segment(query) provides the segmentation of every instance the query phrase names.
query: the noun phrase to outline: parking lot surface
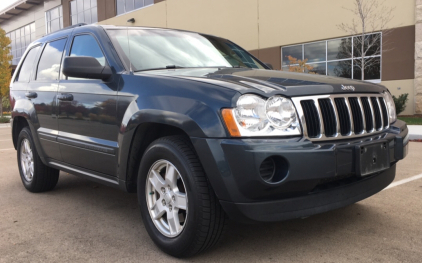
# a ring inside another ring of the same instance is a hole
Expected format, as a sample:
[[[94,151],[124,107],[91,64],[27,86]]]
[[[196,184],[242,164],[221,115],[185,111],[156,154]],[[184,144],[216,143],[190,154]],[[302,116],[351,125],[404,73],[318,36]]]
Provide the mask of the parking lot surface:
[[[10,128],[0,128],[0,262],[176,262],[180,261],[205,262],[401,262],[421,262],[422,256],[422,179],[414,176],[422,174],[422,143],[411,142],[408,156],[398,164],[395,182],[407,182],[390,188],[356,204],[337,210],[307,218],[269,224],[244,225],[231,222],[225,238],[218,246],[195,257],[185,260],[178,260],[164,254],[153,244],[144,227],[140,215],[135,194],[130,194],[61,172],[57,187],[53,191],[37,194],[26,191],[21,182],[17,166],[16,155],[11,139]]]

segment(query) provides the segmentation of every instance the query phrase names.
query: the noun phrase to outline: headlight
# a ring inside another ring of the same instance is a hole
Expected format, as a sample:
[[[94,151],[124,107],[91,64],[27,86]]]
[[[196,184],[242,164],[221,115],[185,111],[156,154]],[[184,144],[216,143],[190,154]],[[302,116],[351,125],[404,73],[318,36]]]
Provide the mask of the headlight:
[[[283,136],[302,135],[295,108],[291,100],[281,96],[274,96],[266,100],[258,96],[250,94],[246,94],[239,98],[235,109],[223,109],[222,114],[227,127],[231,135],[235,137],[246,136]]]
[[[389,118],[389,122],[391,123],[395,122],[397,118],[395,104],[391,94],[387,91],[386,90],[383,94],[385,100],[387,105],[387,109]]]

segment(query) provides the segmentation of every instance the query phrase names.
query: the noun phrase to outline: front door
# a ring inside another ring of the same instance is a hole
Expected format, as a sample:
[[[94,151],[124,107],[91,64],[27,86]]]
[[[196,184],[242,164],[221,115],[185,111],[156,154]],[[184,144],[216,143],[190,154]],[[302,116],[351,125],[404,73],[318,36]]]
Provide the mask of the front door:
[[[73,78],[69,77],[60,81],[58,92],[59,114],[59,132],[58,141],[60,145],[60,151],[64,162],[73,166],[86,169],[110,176],[116,176],[116,168],[117,139],[119,128],[116,118],[117,90],[117,84],[101,80]],[[91,34],[80,34],[74,36],[72,44],[67,52],[68,56],[86,56],[95,57],[103,65],[107,62],[103,52],[95,36]]]

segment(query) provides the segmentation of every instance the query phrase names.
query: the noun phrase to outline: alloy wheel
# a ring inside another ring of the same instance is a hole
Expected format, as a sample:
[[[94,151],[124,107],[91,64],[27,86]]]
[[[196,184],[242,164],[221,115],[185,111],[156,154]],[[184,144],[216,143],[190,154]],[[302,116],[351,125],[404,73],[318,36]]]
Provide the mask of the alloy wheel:
[[[32,149],[29,140],[25,138],[25,139],[22,140],[20,150],[20,159],[22,172],[26,181],[30,182],[33,180],[34,170],[34,161]]]
[[[187,205],[188,201],[185,184],[178,170],[173,164],[166,160],[157,160],[151,167],[148,173],[145,192],[146,196],[147,206],[152,220],[157,229],[165,236],[172,238],[178,236],[183,230],[186,223],[188,211]]]

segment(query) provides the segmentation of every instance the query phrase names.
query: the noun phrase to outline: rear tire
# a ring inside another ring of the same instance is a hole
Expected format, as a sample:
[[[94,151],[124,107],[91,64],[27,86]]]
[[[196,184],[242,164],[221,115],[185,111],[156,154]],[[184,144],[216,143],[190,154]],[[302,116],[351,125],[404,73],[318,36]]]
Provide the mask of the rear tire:
[[[216,244],[222,236],[227,224],[227,218],[208,181],[201,165],[190,141],[183,136],[171,136],[158,139],[149,145],[141,161],[138,176],[138,198],[144,224],[150,236],[157,246],[168,254],[177,257],[186,257],[194,255]],[[172,231],[171,226],[175,217],[178,224]],[[171,177],[176,179],[178,183],[172,183]]]
[[[49,167],[43,164],[39,156],[33,140],[31,132],[28,126],[22,129],[19,135],[17,145],[17,153],[18,165],[21,179],[23,184],[28,191],[33,192],[39,192],[48,191],[54,188],[58,182],[59,174],[59,170]]]

